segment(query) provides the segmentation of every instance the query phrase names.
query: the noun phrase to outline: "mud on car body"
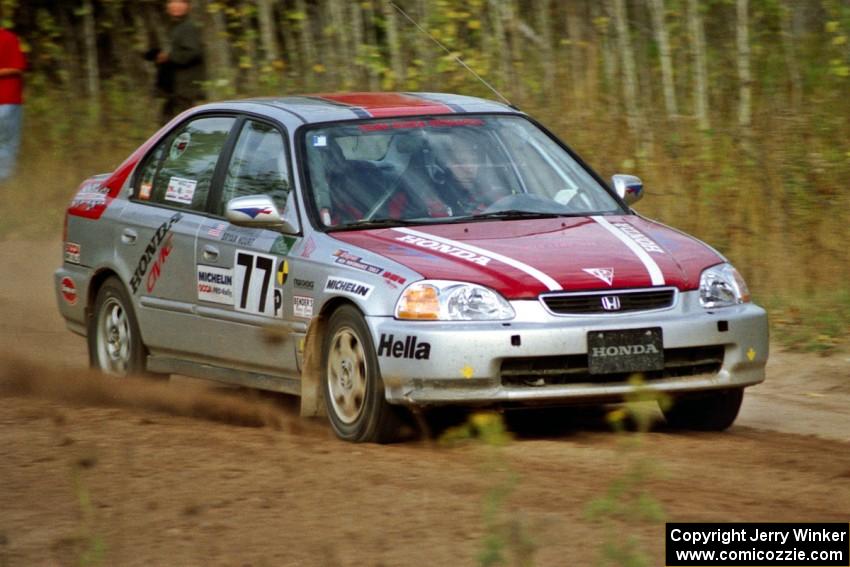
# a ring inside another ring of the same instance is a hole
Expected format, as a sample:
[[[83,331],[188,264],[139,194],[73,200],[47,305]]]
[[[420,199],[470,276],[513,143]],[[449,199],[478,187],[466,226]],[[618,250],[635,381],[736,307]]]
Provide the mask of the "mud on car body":
[[[644,190],[636,176],[615,175],[610,187],[564,144],[523,113],[498,103],[464,96],[423,93],[354,93],[235,101],[201,106],[182,114],[148,140],[111,174],[95,176],[82,183],[66,214],[63,264],[55,274],[57,301],[70,329],[87,337],[92,365],[112,374],[188,375],[301,395],[303,414],[326,413],[337,435],[353,442],[391,439],[403,405],[562,405],[618,401],[634,389],[629,377],[642,374],[646,388],[671,395],[676,402],[665,416],[676,426],[723,430],[735,420],[745,388],[763,380],[768,351],[766,312],[752,303],[744,279],[717,251],[690,237],[640,216],[630,208]]]

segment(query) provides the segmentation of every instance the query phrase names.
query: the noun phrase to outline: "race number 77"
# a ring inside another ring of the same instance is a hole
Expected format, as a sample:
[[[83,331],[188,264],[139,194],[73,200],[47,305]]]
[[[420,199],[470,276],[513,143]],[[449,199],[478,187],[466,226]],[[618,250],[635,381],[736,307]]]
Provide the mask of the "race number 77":
[[[274,316],[274,305],[272,279],[276,257],[239,251],[236,254],[235,267],[236,285],[235,294],[239,299],[235,309],[242,311],[270,316]]]

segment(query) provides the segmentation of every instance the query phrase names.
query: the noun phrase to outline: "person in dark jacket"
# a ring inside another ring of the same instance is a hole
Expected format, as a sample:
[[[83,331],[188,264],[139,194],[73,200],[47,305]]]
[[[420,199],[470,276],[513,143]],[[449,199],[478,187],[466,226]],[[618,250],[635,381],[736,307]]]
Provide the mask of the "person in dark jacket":
[[[169,36],[169,47],[167,51],[154,49],[145,54],[146,58],[155,60],[157,67],[156,87],[165,98],[162,113],[163,122],[166,122],[181,112],[199,103],[204,99],[203,82],[206,78],[203,45],[200,30],[190,18],[191,6],[190,0],[168,0],[166,10],[173,21]]]

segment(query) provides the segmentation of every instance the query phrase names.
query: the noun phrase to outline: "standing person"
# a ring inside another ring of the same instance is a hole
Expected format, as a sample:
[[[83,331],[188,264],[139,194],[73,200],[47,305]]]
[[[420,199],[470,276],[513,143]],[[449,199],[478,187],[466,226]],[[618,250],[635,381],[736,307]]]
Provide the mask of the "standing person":
[[[22,106],[23,100],[23,74],[26,64],[17,36],[9,30],[0,27],[0,182],[4,181],[14,174],[15,167],[20,141],[23,110]]]
[[[166,12],[172,20],[172,26],[169,36],[169,50],[157,52],[155,61],[160,68],[158,75],[158,86],[165,96],[162,117],[164,122],[169,120],[181,112],[201,102],[204,97],[202,83],[205,79],[205,67],[203,46],[201,32],[190,17],[192,6],[190,0],[167,0]]]

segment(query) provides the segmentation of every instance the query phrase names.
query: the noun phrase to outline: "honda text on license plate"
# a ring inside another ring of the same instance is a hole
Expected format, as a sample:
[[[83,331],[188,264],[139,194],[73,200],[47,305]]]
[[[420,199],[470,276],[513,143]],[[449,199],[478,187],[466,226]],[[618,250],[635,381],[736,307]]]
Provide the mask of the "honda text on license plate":
[[[588,345],[588,366],[590,374],[601,374],[631,372],[644,372],[664,369],[664,356],[662,330],[659,326],[653,328],[589,332],[587,337]]]

